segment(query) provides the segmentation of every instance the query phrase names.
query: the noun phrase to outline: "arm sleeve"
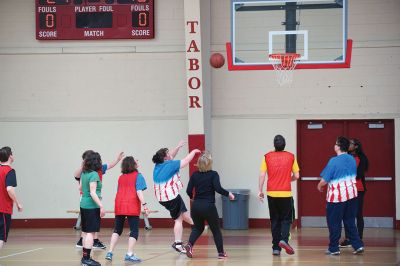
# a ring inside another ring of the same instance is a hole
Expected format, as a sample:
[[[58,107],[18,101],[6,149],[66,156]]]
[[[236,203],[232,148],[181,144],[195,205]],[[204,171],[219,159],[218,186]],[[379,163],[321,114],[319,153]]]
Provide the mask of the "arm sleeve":
[[[194,175],[192,175],[189,180],[189,182],[187,187],[186,192],[190,199],[194,198],[193,197],[193,179]]]
[[[320,175],[324,180],[325,181],[328,183],[330,182],[332,175],[333,167],[332,162],[330,159],[328,163],[325,167],[320,174]]]
[[[99,177],[98,173],[93,171],[90,175],[88,179],[89,181],[89,183],[95,182],[99,182],[100,181],[100,177]]]
[[[147,189],[147,186],[144,176],[140,173],[139,172],[136,180],[136,191],[142,190],[143,191]]]
[[[224,196],[229,196],[229,192],[223,188],[222,187],[220,183],[220,179],[219,176],[217,172],[216,171],[213,179],[213,185],[216,192]]]
[[[296,159],[295,157],[292,167],[292,172],[295,173],[299,172],[300,171],[297,160]]]
[[[105,174],[108,168],[108,165],[107,164],[103,164],[102,167],[102,174]]]
[[[267,167],[266,162],[264,157],[263,157],[260,167],[260,172],[266,172],[267,171]]]
[[[10,186],[13,187],[17,187],[16,173],[14,169],[10,170],[6,176],[5,185],[6,187]]]
[[[364,179],[365,177],[366,161],[366,159],[362,158],[361,157],[358,165],[357,168],[357,179]]]

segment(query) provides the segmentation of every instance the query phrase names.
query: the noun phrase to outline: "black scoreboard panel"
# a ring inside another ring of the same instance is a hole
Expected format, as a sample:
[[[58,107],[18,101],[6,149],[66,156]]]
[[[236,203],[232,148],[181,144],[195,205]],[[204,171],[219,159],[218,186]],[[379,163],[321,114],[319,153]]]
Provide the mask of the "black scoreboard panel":
[[[98,39],[150,39],[154,38],[154,0],[36,0],[36,39],[41,40],[75,40]]]

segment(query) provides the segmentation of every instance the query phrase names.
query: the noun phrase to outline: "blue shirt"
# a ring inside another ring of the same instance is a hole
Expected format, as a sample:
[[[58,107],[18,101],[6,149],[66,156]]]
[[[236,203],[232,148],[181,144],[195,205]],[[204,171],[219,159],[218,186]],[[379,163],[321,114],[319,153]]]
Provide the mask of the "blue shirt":
[[[179,195],[179,191],[184,187],[180,179],[179,173],[180,165],[181,164],[180,160],[168,160],[160,164],[156,164],[153,173],[154,189],[156,198],[160,202],[164,202],[169,201],[175,198]]]
[[[144,176],[140,173],[138,173],[136,183],[136,191],[142,190],[142,191],[147,189],[146,181],[145,180]]]
[[[328,186],[326,198],[327,202],[331,202],[335,203],[340,202],[344,202],[351,199],[357,197],[356,180],[356,162],[352,155],[346,154],[341,154],[330,159],[326,166],[320,174],[324,181],[328,182]]]

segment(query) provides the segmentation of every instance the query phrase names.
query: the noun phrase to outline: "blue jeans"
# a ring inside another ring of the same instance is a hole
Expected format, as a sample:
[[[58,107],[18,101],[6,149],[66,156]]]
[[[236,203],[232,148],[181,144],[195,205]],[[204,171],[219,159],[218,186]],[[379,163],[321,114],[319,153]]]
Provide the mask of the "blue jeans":
[[[345,202],[332,203],[327,202],[326,209],[326,215],[329,232],[330,243],[329,244],[329,251],[334,252],[339,251],[339,241],[341,236],[342,224],[342,220],[347,230],[348,237],[353,248],[356,250],[361,247],[363,247],[363,243],[360,238],[356,226],[355,219],[357,212],[357,198],[352,199]]]

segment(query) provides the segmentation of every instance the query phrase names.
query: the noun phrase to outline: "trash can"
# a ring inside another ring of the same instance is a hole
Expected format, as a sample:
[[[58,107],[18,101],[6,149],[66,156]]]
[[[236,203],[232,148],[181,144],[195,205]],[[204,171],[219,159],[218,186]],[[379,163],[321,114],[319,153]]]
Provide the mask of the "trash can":
[[[235,195],[235,200],[231,201],[228,197],[222,196],[223,225],[223,229],[248,229],[249,209],[249,201],[250,189],[227,189]]]

